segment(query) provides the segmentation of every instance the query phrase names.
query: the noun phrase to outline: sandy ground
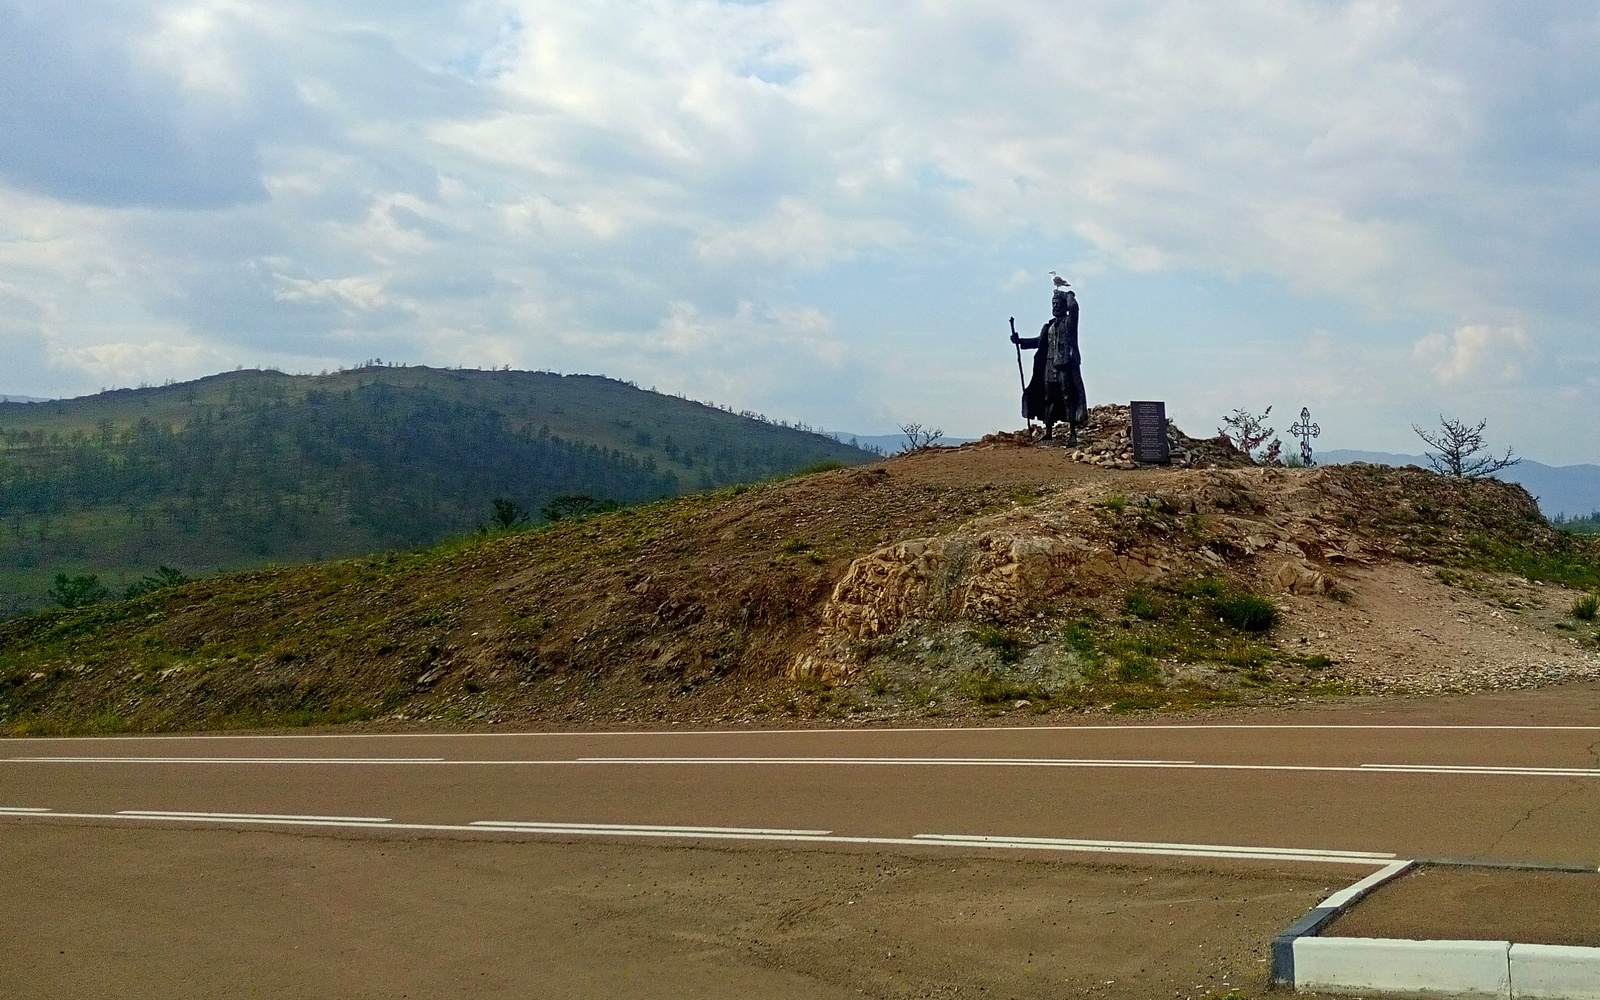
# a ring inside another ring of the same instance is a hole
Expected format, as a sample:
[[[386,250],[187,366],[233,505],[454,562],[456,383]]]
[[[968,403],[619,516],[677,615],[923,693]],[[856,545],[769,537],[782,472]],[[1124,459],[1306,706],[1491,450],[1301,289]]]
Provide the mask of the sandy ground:
[[[1426,866],[1383,886],[1342,915],[1322,932],[1326,936],[1373,937],[1424,940],[1508,940],[1512,942],[1600,947],[1600,873],[1583,873]]]
[[[1119,866],[987,859],[583,844],[372,840],[240,832],[12,826],[5,830],[8,863],[0,871],[0,927],[8,957],[0,966],[0,995],[15,998],[420,997],[669,998],[1149,997],[1261,996],[1270,937],[1350,873],[1243,867]]]

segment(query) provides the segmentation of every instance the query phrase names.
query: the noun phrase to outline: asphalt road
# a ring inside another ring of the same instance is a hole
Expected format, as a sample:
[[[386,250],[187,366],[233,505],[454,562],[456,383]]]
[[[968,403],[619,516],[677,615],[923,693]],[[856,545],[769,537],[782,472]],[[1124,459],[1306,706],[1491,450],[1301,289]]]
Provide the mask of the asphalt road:
[[[0,810],[17,823],[317,830],[363,836],[719,842],[835,850],[1020,851],[1183,859],[1222,857],[1372,867],[1398,856],[1600,863],[1600,690],[1589,686],[1523,694],[1242,717],[1226,723],[1072,725],[1067,727],[727,732],[306,735],[11,740],[0,743]]]

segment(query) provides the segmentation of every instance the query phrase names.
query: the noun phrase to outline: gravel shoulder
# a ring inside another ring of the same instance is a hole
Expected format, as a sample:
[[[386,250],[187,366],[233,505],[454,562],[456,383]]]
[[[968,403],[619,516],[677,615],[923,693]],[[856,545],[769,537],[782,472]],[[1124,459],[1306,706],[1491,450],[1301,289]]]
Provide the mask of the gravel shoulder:
[[[1350,872],[1244,866],[1101,865],[951,856],[934,859],[888,854],[726,850],[591,844],[376,840],[209,830],[136,830],[18,824],[4,829],[10,863],[0,869],[0,926],[9,956],[0,966],[0,994],[11,997],[111,996],[173,1000],[190,997],[587,997],[902,998],[936,996],[1149,998],[1258,997],[1266,993],[1267,945],[1280,928],[1350,877]]]

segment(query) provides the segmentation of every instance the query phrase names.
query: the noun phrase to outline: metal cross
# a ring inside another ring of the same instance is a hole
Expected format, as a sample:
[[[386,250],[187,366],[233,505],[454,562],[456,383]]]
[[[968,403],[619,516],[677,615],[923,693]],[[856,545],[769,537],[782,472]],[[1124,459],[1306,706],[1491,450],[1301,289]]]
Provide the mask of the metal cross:
[[[1309,467],[1314,465],[1313,451],[1311,443],[1312,439],[1320,436],[1320,426],[1312,423],[1309,408],[1302,408],[1299,421],[1289,428],[1289,433],[1300,439],[1300,455],[1303,465]]]

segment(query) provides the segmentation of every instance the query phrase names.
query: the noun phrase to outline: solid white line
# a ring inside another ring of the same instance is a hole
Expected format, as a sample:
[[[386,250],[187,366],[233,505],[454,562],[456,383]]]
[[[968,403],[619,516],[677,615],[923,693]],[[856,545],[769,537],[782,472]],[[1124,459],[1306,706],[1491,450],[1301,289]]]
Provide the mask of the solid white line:
[[[368,758],[362,757],[340,758],[273,757],[120,757],[116,756],[92,757],[33,756],[6,758],[3,763],[90,763],[94,764],[117,763],[161,764],[412,764],[445,763],[445,758]]]
[[[0,807],[0,814],[16,814],[21,815],[49,813],[51,809],[40,807]]]
[[[1365,764],[1362,769],[1379,770],[1393,772],[1408,772],[1415,771],[1425,773],[1538,775],[1589,777],[1600,777],[1600,769],[1570,768],[1549,768],[1506,766],[1380,764],[1379,764]]]
[[[937,834],[912,837],[864,837],[827,835],[711,832],[683,832],[643,829],[623,831],[589,827],[553,829],[469,824],[378,823],[306,817],[278,818],[231,818],[214,814],[116,813],[64,813],[16,814],[8,818],[81,819],[227,824],[237,826],[340,828],[392,831],[490,833],[516,834],[525,837],[582,837],[599,836],[634,839],[711,840],[887,846],[1043,850],[1067,853],[1095,853],[1214,858],[1237,860],[1294,861],[1323,864],[1355,864],[1371,866],[1383,863],[1379,858],[1310,853],[1290,854],[1261,849],[1253,854],[1225,849],[1202,849],[1154,844],[1142,847],[1101,846],[1093,842],[1064,841],[1045,843],[1011,839],[978,840],[974,839],[942,840]]]
[[[803,765],[813,764],[976,766],[1090,767],[1151,766],[1195,763],[1188,761],[1094,759],[1010,758],[836,757],[754,757],[578,757],[574,763],[627,764],[758,764],[777,763]]]
[[[19,742],[120,741],[409,739],[426,738],[590,737],[705,736],[919,733],[990,733],[1144,731],[1231,730],[1335,730],[1600,732],[1600,725],[1445,725],[1419,724],[1218,724],[1166,724],[912,727],[768,729],[582,731],[531,731],[432,733],[190,734],[82,736],[72,737],[14,737]]]
[[[659,832],[757,834],[811,836],[827,836],[832,830],[816,830],[757,828],[735,828],[700,826],[647,825],[631,824],[573,823],[522,821],[481,821],[474,821],[469,825],[559,832],[573,830],[583,831],[612,832],[653,831]]]
[[[916,767],[920,766],[1150,769],[1219,771],[1314,772],[1376,774],[1449,775],[1480,777],[1555,777],[1600,778],[1600,769],[1503,766],[1395,764],[1323,765],[1197,763],[1192,761],[1030,758],[841,757],[788,757],[766,756],[714,757],[586,757],[571,759],[487,759],[399,758],[115,757],[98,758],[42,756],[0,759],[0,763],[283,765],[558,766],[649,766],[653,765],[706,766],[751,765]]]
[[[120,810],[117,815],[139,818],[183,818],[257,820],[305,820],[328,821],[369,824],[386,824],[393,821],[389,818],[284,814],[265,814],[153,810]]]
[[[918,834],[917,838],[953,842],[994,842],[1035,844],[1050,846],[1075,846],[1117,848],[1155,849],[1262,854],[1286,854],[1300,856],[1317,856],[1379,860],[1395,858],[1393,853],[1339,851],[1333,850],[1220,845],[1186,844],[1092,840],[985,835]]]

